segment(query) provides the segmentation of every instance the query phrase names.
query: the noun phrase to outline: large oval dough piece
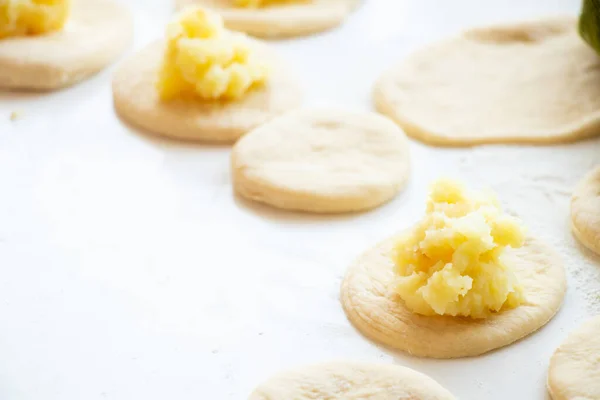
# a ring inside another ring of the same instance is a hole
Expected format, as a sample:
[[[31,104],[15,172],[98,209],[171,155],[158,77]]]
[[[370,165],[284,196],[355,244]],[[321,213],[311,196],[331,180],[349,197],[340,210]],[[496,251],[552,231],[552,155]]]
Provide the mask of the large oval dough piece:
[[[235,145],[232,152],[232,171],[234,188],[241,196],[280,208],[320,213],[338,213],[370,209],[382,204],[395,196],[405,183],[409,175],[408,140],[402,131],[391,121],[375,113],[309,109],[286,114],[252,131]]]
[[[453,395],[428,376],[408,368],[392,365],[386,365],[337,362],[311,366],[293,370],[279,374],[258,387],[251,395],[249,400],[307,400],[311,399],[344,400],[354,399],[389,400],[409,399],[414,400],[451,400],[456,399]]]
[[[571,203],[572,231],[579,241],[595,253],[600,254],[600,166],[597,166],[581,181],[575,190]]]
[[[232,143],[248,131],[266,122],[274,117],[300,105],[302,96],[301,91],[295,79],[288,74],[283,66],[274,67],[266,85],[252,90],[239,100],[233,101],[207,101],[191,99],[178,99],[166,102],[160,100],[155,85],[163,55],[164,43],[158,42],[149,46],[122,64],[117,71],[113,80],[113,95],[115,107],[119,115],[125,120],[150,132],[167,137],[182,139],[224,143]],[[269,52],[260,45],[261,51]]]
[[[570,141],[600,134],[600,58],[585,44],[576,31],[575,21],[564,18],[507,26],[471,30],[456,38],[424,48],[384,74],[377,82],[374,91],[374,99],[377,109],[398,122],[411,137],[436,145],[470,145],[488,143],[549,143]]]
[[[132,35],[132,23],[130,13],[121,6],[110,0],[73,0],[71,15],[63,30],[44,35],[6,38],[0,40],[0,88],[46,90],[61,88],[74,84],[98,72],[105,67],[124,51],[131,41]]]
[[[454,358],[476,356],[510,344],[534,332],[548,322],[561,306],[566,288],[566,280],[563,265],[558,255],[550,248],[534,239],[528,239],[523,248],[512,250],[507,256],[524,288],[526,299],[525,303],[514,309],[502,311],[486,319],[473,319],[461,317],[439,316],[432,317],[415,314],[405,307],[404,302],[390,291],[390,284],[393,278],[393,262],[390,256],[395,240],[389,239],[365,253],[351,266],[342,284],[341,299],[343,307],[350,321],[366,336],[388,346],[418,356],[437,358]]]
[[[237,7],[233,5],[234,0],[176,0],[177,7],[181,8],[192,5],[205,6],[216,10],[223,16],[226,26],[230,29],[245,32],[254,36],[276,38],[299,36],[312,34],[331,29],[341,24],[359,2],[359,0],[315,0],[295,2],[255,9]]]
[[[557,349],[550,361],[548,380],[548,388],[553,400],[595,400],[600,399],[600,315],[587,322],[570,334],[563,344]]]

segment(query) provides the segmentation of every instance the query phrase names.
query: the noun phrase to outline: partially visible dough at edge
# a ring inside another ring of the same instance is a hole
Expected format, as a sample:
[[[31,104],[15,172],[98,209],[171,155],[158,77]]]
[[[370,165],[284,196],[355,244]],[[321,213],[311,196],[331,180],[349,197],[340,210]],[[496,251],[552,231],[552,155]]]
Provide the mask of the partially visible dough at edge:
[[[42,35],[0,39],[0,88],[13,89],[48,90],[57,89],[75,84],[102,70],[122,53],[130,43],[132,38],[132,21],[130,13],[122,6],[111,0],[73,0],[72,12],[63,30]]]
[[[318,399],[339,400],[358,399],[381,400],[455,400],[454,396],[430,377],[408,368],[395,365],[373,364],[350,362],[334,362],[323,364],[303,367],[280,373],[261,385],[250,395],[249,400],[303,400]]]
[[[589,249],[600,256],[600,164],[584,177],[575,190],[571,202],[571,209],[572,231],[579,241]]]
[[[550,361],[547,386],[553,400],[595,400],[600,399],[600,316],[596,316],[583,324],[570,334],[555,352]]]
[[[233,6],[233,0],[176,0],[177,7],[182,8],[192,5],[206,6],[214,9],[222,15],[228,28],[244,32],[257,37],[274,38],[280,38],[309,35],[331,29],[341,24],[361,0],[314,0],[305,2],[301,1],[255,9],[242,8]]]
[[[374,89],[374,103],[380,112],[389,116],[404,128],[408,135],[429,144],[459,146],[492,143],[523,143],[540,144],[572,141],[600,134],[600,57],[581,40],[576,29],[576,21],[569,17],[564,17],[517,24],[474,29],[454,38],[425,47],[385,73],[377,82]]]

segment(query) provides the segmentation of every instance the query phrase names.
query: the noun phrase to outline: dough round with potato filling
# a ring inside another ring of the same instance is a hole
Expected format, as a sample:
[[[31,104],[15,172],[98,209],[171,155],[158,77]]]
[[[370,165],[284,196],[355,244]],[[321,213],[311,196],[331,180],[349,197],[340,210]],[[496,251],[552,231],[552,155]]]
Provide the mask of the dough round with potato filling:
[[[592,251],[600,255],[600,166],[597,166],[584,177],[575,190],[571,202],[572,231],[579,241]]]
[[[293,400],[323,399],[336,400],[355,399],[388,400],[408,399],[419,400],[451,400],[456,399],[453,395],[430,377],[408,368],[394,365],[371,364],[348,362],[335,362],[294,369],[277,375],[261,385],[250,395],[249,400]]]
[[[328,30],[340,25],[358,4],[360,0],[296,0],[270,1],[265,6],[253,7],[244,7],[235,4],[236,0],[176,0],[177,7],[182,8],[194,5],[208,7],[218,12],[222,15],[228,28],[244,32],[257,37],[280,38],[308,35]]]
[[[550,361],[547,385],[552,398],[556,400],[587,400],[600,399],[600,316],[596,316],[572,332],[556,351]]]
[[[534,332],[543,326],[556,314],[562,303],[566,289],[565,271],[559,255],[537,239],[527,238],[522,248],[506,250],[505,262],[511,265],[517,278],[523,289],[524,301],[518,307],[495,313],[484,319],[447,316],[426,316],[414,313],[409,310],[393,289],[395,263],[391,256],[398,238],[390,238],[361,255],[349,269],[341,287],[341,302],[348,318],[365,336],[391,347],[416,356],[436,358],[459,358],[479,355],[510,344]]]
[[[129,12],[123,7],[110,0],[72,0],[72,8],[65,25],[62,29],[43,34],[23,36],[11,36],[0,39],[0,88],[11,89],[50,90],[72,85],[100,71],[121,54],[132,40],[132,21]]]
[[[321,109],[307,109],[289,113],[252,131],[238,142],[232,150],[232,172],[235,191],[242,197],[284,209],[320,213],[340,213],[372,209],[392,199],[403,187],[409,176],[409,162],[408,141],[403,132],[391,121],[374,113]]]
[[[377,81],[374,90],[374,101],[378,111],[393,118],[408,134],[416,139],[435,145],[471,145],[489,143],[550,143],[571,141],[597,135],[600,131],[600,58],[579,36],[574,18],[555,18],[526,23],[469,30],[460,36],[424,48],[389,70]]]
[[[155,85],[164,55],[164,42],[157,42],[150,45],[123,63],[116,72],[112,84],[115,109],[123,119],[152,133],[171,138],[221,143],[232,143],[247,132],[281,114],[300,105],[302,98],[301,90],[296,80],[266,46],[256,42],[252,44],[271,67],[269,77],[263,85],[252,89],[236,100],[205,100],[198,98],[178,98],[166,101],[161,100]]]

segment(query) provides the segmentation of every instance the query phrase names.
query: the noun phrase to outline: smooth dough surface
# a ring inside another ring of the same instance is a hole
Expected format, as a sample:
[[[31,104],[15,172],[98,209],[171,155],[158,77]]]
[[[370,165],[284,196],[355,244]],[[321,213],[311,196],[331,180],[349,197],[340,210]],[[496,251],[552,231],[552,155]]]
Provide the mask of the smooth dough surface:
[[[192,99],[178,99],[166,102],[159,99],[155,84],[163,55],[164,43],[156,42],[127,60],[118,68],[113,80],[113,97],[116,110],[123,119],[150,132],[167,137],[188,140],[195,140],[219,143],[233,143],[241,136],[256,127],[283,113],[300,105],[302,98],[301,91],[295,79],[289,75],[283,66],[275,64],[267,83],[245,94],[243,98],[233,101],[207,101]],[[266,47],[260,46],[263,51],[267,52]]]
[[[305,109],[286,114],[250,132],[235,145],[232,152],[232,170],[234,189],[243,197],[284,209],[323,213],[339,213],[371,209],[393,198],[404,185],[409,175],[409,163],[408,140],[402,131],[388,119],[373,113],[320,109]]]
[[[570,334],[563,344],[559,347],[551,358],[548,376],[548,390],[554,400],[600,400],[600,315],[587,322]]]
[[[258,387],[250,396],[249,400],[308,400],[312,399],[343,400],[361,399],[380,400],[451,400],[456,399],[453,395],[428,376],[408,368],[394,365],[388,365],[338,362],[311,366],[300,368],[279,374]]]
[[[524,247],[512,250],[507,256],[507,262],[512,263],[518,278],[524,289],[525,302],[517,308],[502,311],[486,319],[473,319],[461,317],[437,316],[429,317],[416,314],[407,309],[401,299],[390,290],[390,283],[393,278],[393,262],[389,255],[393,247],[393,239],[387,240],[363,254],[350,268],[342,284],[341,301],[349,320],[366,336],[390,347],[404,351],[416,356],[439,358],[454,358],[476,356],[510,344],[538,330],[554,316],[562,304],[566,288],[566,279],[563,265],[558,255],[550,248],[535,239],[528,238]]]
[[[316,0],[271,6],[255,9],[237,7],[233,5],[233,0],[176,0],[177,7],[181,8],[193,5],[205,6],[216,10],[223,16],[226,26],[230,29],[245,32],[254,36],[276,38],[299,36],[321,32],[335,27],[342,23],[361,0]]]
[[[129,12],[123,7],[111,0],[73,0],[71,14],[63,30],[43,35],[7,38],[0,40],[0,88],[11,89],[21,89],[44,90],[56,89],[72,85],[100,71],[121,54],[130,43],[132,38],[132,21]]]
[[[600,164],[586,175],[576,188],[571,201],[571,208],[572,230],[579,241],[592,251],[600,255]]]
[[[579,37],[574,19],[562,18],[527,23],[470,30],[455,38],[424,48],[387,72],[377,82],[374,89],[374,103],[380,112],[389,116],[404,128],[409,136],[434,145],[471,145],[489,143],[545,143],[566,142],[600,134],[600,58]]]

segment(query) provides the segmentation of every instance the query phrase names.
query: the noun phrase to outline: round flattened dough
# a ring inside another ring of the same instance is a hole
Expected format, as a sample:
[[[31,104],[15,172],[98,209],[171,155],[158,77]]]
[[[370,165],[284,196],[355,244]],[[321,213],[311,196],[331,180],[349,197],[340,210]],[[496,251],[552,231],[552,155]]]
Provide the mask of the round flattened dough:
[[[388,119],[373,113],[322,109],[307,109],[286,114],[252,131],[235,145],[232,152],[232,170],[234,187],[237,193],[246,198],[284,209],[322,213],[340,213],[370,209],[385,203],[396,195],[406,182],[410,170],[408,140],[402,131]]]
[[[178,99],[166,102],[160,100],[155,85],[163,55],[164,45],[161,41],[149,46],[126,61],[118,68],[113,80],[113,97],[116,110],[123,119],[150,132],[167,137],[188,140],[196,140],[219,143],[232,143],[250,130],[268,121],[274,117],[300,105],[302,97],[301,91],[295,79],[288,74],[283,66],[278,66],[273,69],[267,83],[263,86],[252,90],[236,101],[211,101]],[[269,52],[266,48],[259,46],[262,51]]]
[[[428,376],[408,368],[392,365],[387,365],[352,363],[343,363],[339,362],[306,367],[282,373],[274,377],[257,388],[250,396],[249,400],[304,400],[315,399],[344,400],[355,399],[388,400],[408,399],[415,400],[451,400],[456,399],[453,395]]]
[[[391,347],[417,356],[437,358],[454,358],[476,356],[510,344],[534,332],[548,322],[560,308],[566,289],[566,280],[563,265],[558,255],[551,249],[537,240],[529,238],[523,248],[512,250],[507,256],[524,288],[526,299],[525,303],[514,309],[505,310],[486,319],[473,319],[460,317],[440,316],[429,317],[416,314],[407,309],[402,300],[388,288],[393,278],[393,262],[390,256],[395,239],[389,239],[365,253],[351,266],[342,284],[341,301],[348,318],[365,336]]]
[[[577,187],[572,198],[571,205],[572,231],[581,243],[591,250],[600,255],[600,166],[598,166],[588,174]]]
[[[279,5],[256,9],[235,7],[232,0],[176,0],[177,7],[181,8],[193,5],[197,5],[209,7],[219,12],[223,17],[227,27],[234,30],[245,32],[254,36],[276,38],[300,36],[316,33],[331,29],[341,24],[357,5],[360,0],[310,0],[312,1]]]
[[[132,41],[132,21],[129,12],[123,7],[110,0],[73,0],[72,10],[66,25],[62,30],[44,35],[6,38],[0,40],[0,88],[44,90],[56,89],[72,85],[100,71],[121,54]]]
[[[571,141],[600,134],[600,58],[579,37],[574,19],[562,18],[515,25],[471,30],[454,39],[432,45],[414,54],[404,62],[385,73],[375,85],[374,100],[378,110],[392,118],[404,128],[408,135],[425,142],[437,145],[471,145],[487,143],[550,143]]]
[[[548,380],[548,390],[554,400],[595,400],[600,399],[600,315],[585,323],[575,331],[571,333],[562,345],[556,351],[550,361]]]

